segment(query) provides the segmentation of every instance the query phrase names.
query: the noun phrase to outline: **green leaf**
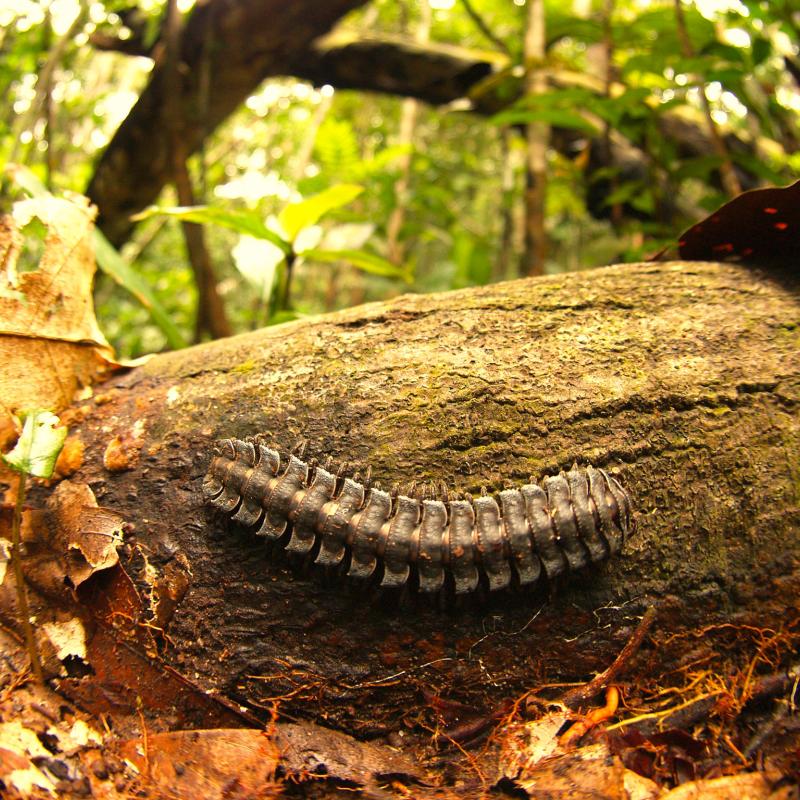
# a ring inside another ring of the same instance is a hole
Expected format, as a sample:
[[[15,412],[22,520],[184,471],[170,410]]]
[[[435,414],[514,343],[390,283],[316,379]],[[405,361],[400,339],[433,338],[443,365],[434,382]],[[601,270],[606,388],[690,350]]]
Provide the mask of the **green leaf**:
[[[95,256],[99,268],[136,298],[150,314],[154,322],[164,335],[171,349],[182,349],[188,344],[168,313],[160,303],[145,280],[124,260],[101,232],[95,228],[94,235]]]
[[[290,242],[294,242],[299,232],[304,228],[317,223],[322,216],[332,210],[348,204],[364,191],[364,187],[356,184],[337,184],[317,194],[285,207],[278,216],[278,220],[285,232]]]
[[[579,130],[595,136],[598,132],[597,127],[582,117],[579,113],[563,109],[549,108],[541,108],[539,109],[513,109],[501,112],[491,117],[490,122],[499,125],[525,124],[531,122],[545,122],[557,127],[574,129]]]
[[[277,325],[289,322],[291,322],[304,317],[304,315],[294,310],[285,309],[276,312],[270,316],[267,322],[267,326]]]
[[[672,176],[674,180],[679,181],[689,178],[695,178],[700,180],[707,181],[710,175],[714,170],[718,169],[723,160],[717,155],[707,155],[693,158],[687,159],[673,170]]]
[[[17,472],[41,478],[50,478],[53,473],[56,461],[68,432],[66,427],[56,427],[60,422],[59,418],[49,411],[38,410],[27,413],[22,432],[16,445],[10,453],[1,457]]]
[[[244,210],[232,210],[215,206],[171,207],[159,207],[153,206],[131,218],[137,221],[160,215],[164,215],[184,221],[200,224],[208,224],[228,228],[242,234],[269,241],[277,246],[287,255],[291,251],[291,245],[276,233],[267,227],[261,215],[257,212]]]
[[[409,265],[399,266],[377,255],[363,251],[355,250],[315,250],[307,250],[302,253],[304,259],[333,263],[344,261],[365,272],[384,277],[401,279],[408,283],[413,281],[413,271]]]

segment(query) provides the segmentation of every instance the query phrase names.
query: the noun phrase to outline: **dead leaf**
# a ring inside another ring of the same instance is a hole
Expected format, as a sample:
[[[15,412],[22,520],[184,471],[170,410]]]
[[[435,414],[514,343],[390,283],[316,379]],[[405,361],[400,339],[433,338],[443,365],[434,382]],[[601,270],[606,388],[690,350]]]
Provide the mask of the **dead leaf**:
[[[769,798],[778,799],[773,795],[771,785],[761,773],[743,773],[736,775],[707,780],[700,780],[684,784],[675,788],[663,796],[661,800],[730,800],[734,798],[738,800],[765,800]]]
[[[426,781],[418,765],[403,754],[386,746],[359,741],[343,733],[308,723],[280,725],[277,729],[277,740],[281,754],[281,765],[298,779],[310,776],[327,777],[370,788],[374,788],[391,779],[396,779],[425,786]]]
[[[0,227],[0,253],[2,260],[0,275],[0,362],[5,366],[0,375],[0,389],[4,404],[3,416],[22,409],[47,408],[56,412],[68,405],[79,388],[93,383],[114,364],[112,350],[99,329],[93,312],[92,285],[95,268],[92,241],[94,210],[84,198],[75,197],[72,201],[49,196],[17,202]],[[23,228],[36,220],[46,228],[42,254],[35,269],[23,272],[20,258],[25,242]]]
[[[28,582],[46,597],[63,598],[69,589],[76,589],[96,572],[110,568],[118,562],[117,548],[122,542],[123,517],[110,509],[99,508],[91,488],[85,484],[63,480],[48,497],[46,510],[30,509],[22,514],[22,538],[26,546],[23,568]]]
[[[183,798],[200,797],[206,800],[257,797],[266,799],[280,796],[280,787],[275,778],[275,771],[278,764],[278,749],[267,732],[253,729],[217,729],[148,734],[147,738],[122,743],[119,750],[120,756],[133,763],[140,773],[143,787],[156,788],[164,798]]]
[[[67,556],[66,576],[75,589],[97,571],[109,568],[118,562],[117,548],[122,542],[123,517],[110,509],[98,507],[94,494],[88,485],[65,480],[59,483],[47,501],[47,510],[53,533],[50,543],[54,552],[63,553]]]
[[[631,800],[632,796],[645,800],[654,800],[661,794],[656,784],[626,770],[620,759],[612,754],[606,744],[598,743],[572,751],[556,754],[542,760],[532,767],[522,771],[513,782],[514,786],[526,792],[529,797],[543,800],[547,798],[577,800]]]
[[[25,679],[25,671],[19,671],[11,685],[4,685],[0,697],[0,797],[62,798],[86,796],[86,770],[81,762],[87,754],[102,746],[104,737],[99,727],[47,686]],[[110,800],[109,795],[97,794],[92,797],[105,797]]]
[[[605,800],[653,800],[658,797],[660,791],[656,783],[627,769],[619,757],[613,754],[606,743],[599,743],[573,750],[566,750],[559,742],[559,732],[574,716],[560,711],[537,720],[523,723],[512,723],[496,734],[501,740],[499,785],[510,783],[515,789],[525,791],[531,798],[559,798]]]
[[[28,796],[41,789],[46,793],[54,793],[55,783],[52,778],[37,767],[31,759],[46,758],[51,754],[44,747],[35,733],[18,721],[0,722],[0,741],[3,745],[0,749],[0,780],[17,791],[23,796]]]
[[[564,712],[550,714],[539,720],[521,723],[513,723],[505,727],[503,731],[497,734],[502,743],[500,762],[500,776],[512,779],[534,767],[537,763],[553,754],[559,749],[558,733],[573,716]]]
[[[86,660],[93,672],[82,678],[65,678],[59,682],[59,690],[93,714],[111,713],[118,718],[120,714],[130,714],[141,708],[170,717],[174,725],[184,728],[231,727],[251,727],[259,721],[236,704],[219,695],[207,692],[158,659],[152,625],[144,622],[144,606],[135,586],[119,563],[84,583],[78,593],[82,606],[92,617],[95,623],[87,645]]]

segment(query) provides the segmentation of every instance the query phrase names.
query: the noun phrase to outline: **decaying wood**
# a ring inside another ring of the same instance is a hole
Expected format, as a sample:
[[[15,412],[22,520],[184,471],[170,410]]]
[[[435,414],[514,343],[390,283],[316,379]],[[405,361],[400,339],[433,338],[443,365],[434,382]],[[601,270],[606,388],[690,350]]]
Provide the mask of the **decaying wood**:
[[[489,713],[537,683],[588,679],[613,661],[648,604],[659,610],[653,630],[664,634],[718,622],[776,628],[791,624],[798,590],[800,461],[800,299],[797,281],[781,280],[735,265],[672,263],[629,265],[430,296],[408,296],[162,355],[97,389],[94,399],[77,409],[74,431],[86,445],[86,461],[73,480],[90,483],[100,504],[121,513],[134,528],[127,538],[125,567],[158,608],[164,660],[203,685],[266,710],[280,697],[281,714],[323,721],[364,737],[398,732],[431,691]],[[249,532],[229,527],[204,505],[200,488],[215,439],[266,432],[286,447],[307,439],[308,454],[373,467],[373,479],[389,484],[436,479],[465,491],[496,490],[579,463],[591,463],[616,475],[634,500],[639,530],[616,561],[533,593],[480,596],[442,608],[420,596],[386,596],[288,560]],[[663,647],[656,660],[667,669],[686,649]],[[109,446],[126,457],[105,460]]]

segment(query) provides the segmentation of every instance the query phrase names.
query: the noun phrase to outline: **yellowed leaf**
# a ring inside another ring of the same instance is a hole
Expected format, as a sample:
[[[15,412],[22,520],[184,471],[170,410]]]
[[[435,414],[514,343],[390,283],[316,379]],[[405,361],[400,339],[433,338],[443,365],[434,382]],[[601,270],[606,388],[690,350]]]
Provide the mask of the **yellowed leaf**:
[[[0,365],[0,392],[3,404],[0,420],[7,427],[7,415],[22,409],[45,408],[56,412],[70,404],[77,390],[93,383],[114,364],[112,349],[99,330],[93,310],[92,285],[95,269],[92,241],[94,210],[83,197],[69,200],[49,196],[15,203],[12,214],[0,221]],[[46,228],[41,256],[35,269],[21,272],[20,257],[25,243],[23,227],[36,220]]]

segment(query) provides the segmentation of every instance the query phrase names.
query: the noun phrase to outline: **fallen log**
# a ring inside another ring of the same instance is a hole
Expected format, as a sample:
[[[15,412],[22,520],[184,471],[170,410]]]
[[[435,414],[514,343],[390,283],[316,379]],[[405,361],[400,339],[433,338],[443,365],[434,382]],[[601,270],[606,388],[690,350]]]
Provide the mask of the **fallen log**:
[[[360,738],[403,737],[419,720],[420,709],[435,695],[488,714],[536,684],[585,680],[612,663],[646,606],[657,607],[658,652],[643,648],[644,668],[671,669],[686,655],[685,634],[712,625],[747,625],[778,629],[797,621],[800,496],[800,282],[729,264],[671,262],[626,265],[429,296],[406,296],[161,355],[96,389],[94,398],[73,409],[72,431],[85,445],[85,460],[73,480],[89,483],[101,504],[122,514],[130,526],[122,561],[150,606],[146,622],[155,633],[163,660],[196,682],[267,716],[277,703],[280,715],[342,728]],[[463,492],[495,491],[569,468],[575,462],[605,469],[618,479],[633,499],[637,529],[620,555],[599,566],[529,590],[429,598],[410,590],[388,593],[296,560],[217,515],[202,499],[201,484],[217,438],[260,433],[287,450],[304,439],[310,456],[372,468],[373,479],[384,484],[441,481]]]

